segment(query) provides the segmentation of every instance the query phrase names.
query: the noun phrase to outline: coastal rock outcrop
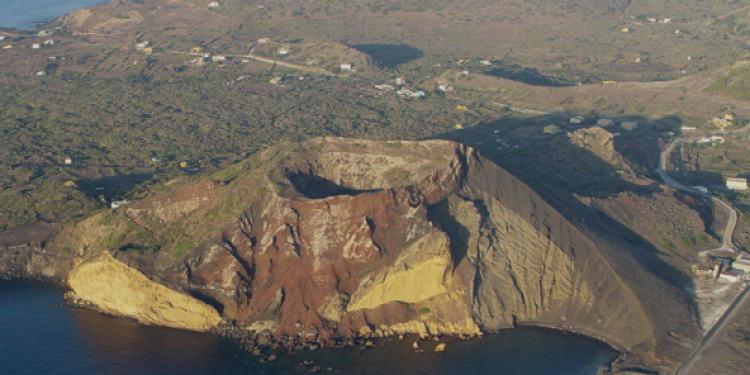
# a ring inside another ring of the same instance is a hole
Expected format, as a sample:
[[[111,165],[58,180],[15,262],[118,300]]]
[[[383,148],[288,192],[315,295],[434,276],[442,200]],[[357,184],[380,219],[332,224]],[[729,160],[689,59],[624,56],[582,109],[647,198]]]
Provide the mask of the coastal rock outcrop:
[[[194,298],[149,280],[146,276],[111,257],[108,252],[102,252],[97,259],[86,261],[74,268],[68,278],[68,283],[73,292],[72,299],[80,303],[91,304],[100,311],[133,319],[141,323],[202,332],[208,331],[216,327],[222,319],[217,311],[210,306]]]
[[[73,292],[109,313],[134,317],[147,323],[167,325],[200,330],[210,329],[222,317],[246,329],[277,336],[287,335],[320,339],[342,336],[386,336],[414,333],[422,335],[458,334],[470,336],[526,324],[573,330],[602,339],[622,350],[653,355],[660,347],[657,331],[643,306],[648,297],[634,294],[627,280],[629,275],[613,267],[605,251],[523,183],[470,148],[450,141],[380,142],[327,137],[276,146],[226,170],[205,177],[174,180],[164,188],[167,192],[90,218],[68,227],[56,238],[57,245],[71,248],[83,258],[98,260],[80,264],[68,280]],[[192,318],[175,317],[171,308]],[[112,301],[114,294],[133,296]],[[665,301],[665,309],[678,308]]]

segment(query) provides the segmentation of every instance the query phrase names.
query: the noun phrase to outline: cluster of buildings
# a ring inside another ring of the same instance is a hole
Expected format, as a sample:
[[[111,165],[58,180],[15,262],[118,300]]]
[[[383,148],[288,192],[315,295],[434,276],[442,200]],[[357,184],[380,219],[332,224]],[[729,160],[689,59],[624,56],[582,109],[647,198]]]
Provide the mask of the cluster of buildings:
[[[722,118],[716,117],[712,118],[712,123],[718,128],[723,129],[725,128],[733,125],[735,120],[735,115],[732,113],[726,113]]]
[[[624,130],[631,131],[635,130],[639,127],[639,123],[634,121],[625,121],[619,124]],[[543,127],[542,132],[546,134],[554,134],[558,133],[562,131],[560,126],[552,124]],[[615,120],[607,118],[600,118],[596,120],[596,125],[602,127],[607,127],[612,126],[616,124]],[[579,125],[583,124],[588,120],[584,117],[577,116],[569,118],[569,123]],[[615,133],[616,137],[620,133]]]
[[[425,91],[419,90],[413,90],[402,86],[406,85],[406,81],[400,77],[395,79],[395,86],[390,84],[385,83],[376,85],[375,84],[374,88],[381,92],[395,92],[400,98],[405,99],[419,99],[425,97],[426,95]]]
[[[693,265],[693,272],[698,278],[706,280],[713,280],[722,283],[735,283],[746,279],[750,272],[750,256],[743,254],[738,256],[736,259],[728,256],[713,256],[709,254],[706,265]]]

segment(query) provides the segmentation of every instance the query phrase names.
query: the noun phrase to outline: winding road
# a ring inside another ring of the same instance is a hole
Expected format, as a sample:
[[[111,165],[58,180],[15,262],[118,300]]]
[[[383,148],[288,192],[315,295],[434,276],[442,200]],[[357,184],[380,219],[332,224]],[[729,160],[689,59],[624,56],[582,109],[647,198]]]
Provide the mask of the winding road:
[[[736,227],[737,221],[737,212],[727,203],[717,198],[680,183],[669,176],[666,170],[669,157],[676,146],[683,143],[694,142],[702,137],[696,137],[694,138],[676,138],[670,142],[660,155],[659,165],[656,171],[659,175],[666,185],[687,193],[710,199],[715,204],[723,208],[728,214],[728,218],[727,225],[722,236],[722,245],[716,248],[699,253],[703,256],[713,251],[728,251],[737,252],[732,241],[732,236]],[[686,360],[675,373],[675,375],[687,375],[691,373],[692,366],[702,353],[725,327],[727,322],[731,320],[735,315],[739,306],[744,304],[750,296],[750,285],[748,285],[735,299],[730,305],[724,313],[707,332],[698,345],[690,354]],[[735,132],[744,132],[747,128],[744,128]]]
[[[700,253],[701,256],[713,251],[720,251],[724,250],[734,252],[736,251],[732,241],[732,236],[736,227],[738,216],[736,211],[727,203],[709,194],[701,192],[692,187],[687,186],[675,180],[667,174],[666,168],[669,156],[678,144],[693,142],[703,137],[695,137],[693,138],[676,138],[667,145],[660,155],[659,165],[656,171],[659,175],[666,185],[687,193],[710,199],[713,203],[723,208],[728,214],[728,220],[727,225],[722,236],[722,246],[718,248],[705,251]]]

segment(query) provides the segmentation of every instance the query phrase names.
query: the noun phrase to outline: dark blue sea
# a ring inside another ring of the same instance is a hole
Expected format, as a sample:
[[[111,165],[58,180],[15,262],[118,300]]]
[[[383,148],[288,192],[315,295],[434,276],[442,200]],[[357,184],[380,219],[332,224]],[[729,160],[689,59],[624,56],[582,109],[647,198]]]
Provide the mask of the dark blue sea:
[[[460,375],[594,375],[598,367],[606,365],[615,353],[596,341],[581,337],[557,332],[527,328],[517,329],[466,342],[449,342],[447,352],[414,353],[409,339],[379,342],[380,346],[362,351],[358,349],[309,351],[283,355],[275,362],[262,364],[230,342],[214,336],[135,324],[129,321],[89,311],[64,307],[60,289],[54,286],[32,282],[0,281],[0,375],[38,374],[103,375],[158,375],[270,374],[274,375],[307,374],[310,370],[298,365],[303,361],[311,360],[322,369],[321,373],[347,374]]]
[[[109,2],[112,0],[0,0],[0,28],[34,29],[44,22],[52,20],[71,11],[87,7],[96,4]]]

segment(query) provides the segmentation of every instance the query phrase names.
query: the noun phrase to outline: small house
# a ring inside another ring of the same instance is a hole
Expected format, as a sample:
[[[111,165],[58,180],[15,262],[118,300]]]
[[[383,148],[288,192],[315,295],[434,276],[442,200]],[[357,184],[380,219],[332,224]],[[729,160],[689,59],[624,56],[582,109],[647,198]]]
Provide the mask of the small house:
[[[719,274],[719,282],[730,283],[735,283],[741,280],[744,275],[744,272],[740,271],[724,271]]]
[[[457,110],[465,111],[469,109],[468,108],[466,105],[457,105],[456,107],[456,111]]]
[[[342,63],[344,64],[340,64],[340,70],[343,71],[352,71],[353,67],[354,66],[350,63]]]
[[[686,126],[682,126],[681,129],[681,131],[685,132],[686,131],[696,131],[697,129],[697,127]]]
[[[116,201],[112,201],[110,205],[111,209],[115,209],[128,204],[129,203],[131,203],[127,200],[120,200]]]
[[[55,41],[53,40],[46,40],[44,43],[45,46],[53,46],[55,43]]]
[[[629,121],[627,122],[623,122],[621,125],[622,128],[629,131],[632,131],[638,128],[639,124],[640,123],[636,122]]]
[[[719,118],[715,117],[711,120],[715,126],[719,128],[725,128],[731,126],[732,126],[732,121],[728,120],[724,118]]]
[[[543,127],[543,133],[548,134],[555,134],[560,132],[560,130],[559,126],[552,124],[554,125],[548,125]]]
[[[395,83],[398,85],[402,85],[406,84],[406,83],[405,79],[401,77],[397,77],[395,80]]]
[[[443,84],[442,84],[438,86],[439,91],[450,92],[454,91],[454,87],[449,85]]]
[[[71,165],[73,161],[71,157],[67,157],[65,158],[64,159],[64,163],[67,165]]]
[[[747,179],[743,178],[728,178],[726,181],[726,187],[731,190],[736,190],[741,191],[748,190],[748,188]]]
[[[46,76],[47,74],[47,72],[45,71],[39,71],[34,74],[37,76]]]
[[[269,80],[270,85],[271,84],[275,84],[274,85],[278,84],[282,81],[282,77],[274,77]]]
[[[217,1],[213,1],[208,4],[209,9],[210,8],[216,8],[220,6],[219,2]]]
[[[227,60],[226,56],[220,55],[215,55],[211,57],[212,61],[217,62],[223,62],[227,61]]]
[[[203,53],[203,48],[201,47],[192,47],[190,53],[200,54]]]
[[[611,119],[603,118],[597,120],[597,125],[602,126],[610,126],[614,124],[614,121]]]
[[[410,97],[415,99],[422,98],[427,94],[423,91],[414,91],[410,96]]]
[[[713,276],[713,269],[710,267],[699,265],[694,265],[692,266],[693,274],[696,276],[701,279],[711,279]]]
[[[582,124],[586,119],[583,117],[578,116],[570,118],[569,122],[573,124]]]
[[[735,270],[742,271],[746,273],[750,272],[750,256],[745,255],[743,254],[738,257],[732,264],[732,269]]]
[[[734,113],[727,113],[724,115],[724,119],[730,121],[734,121],[736,116]]]
[[[0,41],[5,41],[7,37],[3,35],[0,35]]]
[[[33,43],[32,45],[32,49],[39,49],[41,48],[41,44],[39,43]]]
[[[265,37],[263,38],[259,38],[257,41],[257,43],[261,44],[270,43],[272,40],[269,38]]]
[[[631,28],[627,27],[625,27],[621,29],[621,32],[625,33],[629,33],[631,32]]]
[[[413,94],[413,91],[408,89],[400,89],[396,91],[396,94],[403,97],[407,97]]]
[[[487,66],[491,66],[492,64],[492,62],[488,60],[484,60],[480,61],[480,64]]]
[[[377,90],[382,91],[394,91],[395,89],[395,87],[391,85],[387,84],[379,84],[381,85],[376,85],[374,86]]]
[[[136,48],[141,49],[147,48],[151,45],[150,42],[146,41],[142,42],[140,42],[136,44]]]
[[[277,50],[277,52],[278,54],[284,56],[290,54],[290,49],[286,47],[282,47]]]

